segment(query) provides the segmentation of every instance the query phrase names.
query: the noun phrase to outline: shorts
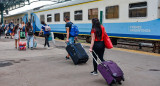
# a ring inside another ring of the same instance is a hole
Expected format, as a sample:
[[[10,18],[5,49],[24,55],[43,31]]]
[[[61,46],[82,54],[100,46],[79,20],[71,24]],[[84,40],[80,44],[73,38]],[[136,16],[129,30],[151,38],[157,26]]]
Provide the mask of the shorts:
[[[18,40],[19,39],[19,35],[17,34],[16,34],[13,36],[15,37],[13,38]]]
[[[12,33],[13,31],[9,29],[9,33]]]
[[[68,41],[67,45],[75,43],[74,42],[74,37],[69,37],[69,43]]]

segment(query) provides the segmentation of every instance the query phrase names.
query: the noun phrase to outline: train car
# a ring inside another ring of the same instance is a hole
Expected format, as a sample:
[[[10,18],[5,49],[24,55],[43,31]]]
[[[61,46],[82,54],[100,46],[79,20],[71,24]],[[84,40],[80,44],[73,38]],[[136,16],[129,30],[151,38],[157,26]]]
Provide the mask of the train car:
[[[31,17],[31,21],[35,32],[39,32],[41,28],[41,24],[40,21],[44,21],[51,26],[51,31],[55,33],[55,36],[60,37],[58,38],[64,39],[64,35],[66,32],[65,27],[64,16],[69,16],[71,21],[72,22],[78,26],[81,35],[85,36],[88,40],[92,26],[91,21],[92,18],[99,18],[102,23],[104,26],[109,36],[114,40],[121,39],[119,38],[130,39],[148,40],[155,41],[160,41],[160,27],[159,29],[160,22],[160,18],[159,20],[160,14],[160,0],[71,0],[73,1],[68,1],[63,3],[59,3],[42,7],[38,9],[34,9],[30,11],[26,14],[24,15],[23,20],[25,20],[29,16]]]
[[[5,15],[4,18],[4,24],[9,24],[12,20],[14,24],[21,24],[23,20],[26,24],[28,21],[28,11],[22,11],[24,12],[20,12],[12,15]]]
[[[72,22],[78,26],[80,31],[80,35],[90,35],[91,27],[92,27],[91,23],[91,19],[94,18],[99,18],[102,22],[109,36],[115,38],[130,38],[135,39],[150,40],[154,40],[159,41],[160,39],[160,31],[159,27],[160,21],[159,16],[160,18],[159,0],[73,0],[67,2],[51,5],[43,7],[38,10],[34,10],[32,14],[34,24],[36,28],[36,31],[40,31],[41,26],[40,21],[44,21],[51,26],[53,32],[60,34],[66,33],[65,32],[65,27],[64,16],[69,16]]]

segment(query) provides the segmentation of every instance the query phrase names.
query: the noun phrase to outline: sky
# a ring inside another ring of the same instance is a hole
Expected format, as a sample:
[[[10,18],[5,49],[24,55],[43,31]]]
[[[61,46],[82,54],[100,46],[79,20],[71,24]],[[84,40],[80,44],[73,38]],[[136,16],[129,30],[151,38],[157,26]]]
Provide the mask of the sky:
[[[43,1],[45,0],[37,2],[32,3],[29,5],[27,5],[21,8],[11,11],[9,11],[9,15],[11,15],[24,11],[29,10],[33,8],[34,8],[45,5],[49,4],[53,4],[55,2],[47,1]],[[30,2],[36,1],[38,0],[30,0]]]

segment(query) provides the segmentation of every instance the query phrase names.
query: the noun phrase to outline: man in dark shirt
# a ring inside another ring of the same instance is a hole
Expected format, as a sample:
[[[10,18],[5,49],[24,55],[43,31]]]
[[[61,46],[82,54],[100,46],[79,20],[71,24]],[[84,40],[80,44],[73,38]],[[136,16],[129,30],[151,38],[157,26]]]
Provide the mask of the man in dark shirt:
[[[73,23],[71,22],[70,21],[69,17],[67,15],[64,20],[65,20],[66,24],[65,29],[66,27],[67,36],[67,40],[66,38],[67,45],[72,44],[70,43],[74,43],[74,37],[71,36],[70,33],[71,28]],[[66,59],[69,59],[69,55],[70,57],[69,53],[66,57]]]
[[[12,40],[13,36],[13,34],[12,36],[14,26],[13,21],[11,21],[8,26],[8,29],[7,29],[9,32]]]

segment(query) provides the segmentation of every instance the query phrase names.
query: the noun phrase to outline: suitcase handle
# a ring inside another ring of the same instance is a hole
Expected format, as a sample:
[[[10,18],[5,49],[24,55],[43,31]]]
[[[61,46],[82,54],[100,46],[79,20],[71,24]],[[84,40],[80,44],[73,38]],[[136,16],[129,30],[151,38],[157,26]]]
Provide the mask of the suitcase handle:
[[[96,51],[92,51],[96,56],[97,58],[100,62],[100,63],[94,58],[93,54],[89,51],[92,57],[96,62],[98,64],[102,64],[102,62],[99,58],[97,54],[94,52]]]

